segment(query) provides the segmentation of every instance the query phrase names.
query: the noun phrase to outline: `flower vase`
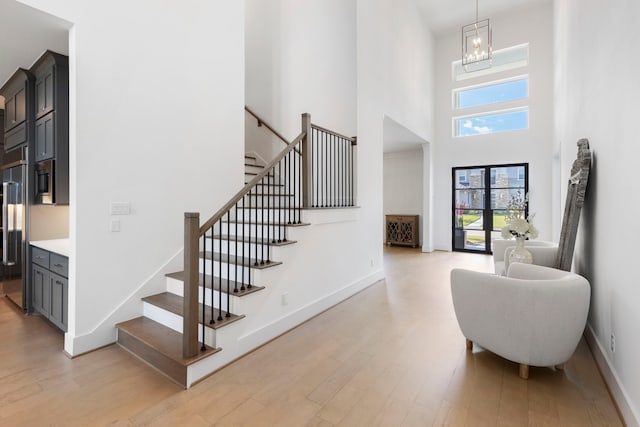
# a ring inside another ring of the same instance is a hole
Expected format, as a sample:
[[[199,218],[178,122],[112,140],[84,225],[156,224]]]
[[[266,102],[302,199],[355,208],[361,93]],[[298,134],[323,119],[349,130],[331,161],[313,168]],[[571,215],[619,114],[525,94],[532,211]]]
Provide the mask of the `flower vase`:
[[[522,236],[516,236],[516,245],[515,247],[509,256],[509,263],[517,262],[531,264],[532,262],[532,256],[530,252],[524,247],[526,237]]]

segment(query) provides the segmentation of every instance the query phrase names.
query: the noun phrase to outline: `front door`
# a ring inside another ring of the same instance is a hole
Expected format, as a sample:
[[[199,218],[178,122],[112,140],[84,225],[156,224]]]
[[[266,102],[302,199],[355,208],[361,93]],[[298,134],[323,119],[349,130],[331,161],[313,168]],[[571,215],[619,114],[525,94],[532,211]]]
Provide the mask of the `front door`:
[[[454,251],[466,251],[486,253],[492,253],[492,240],[500,237],[500,230],[506,223],[507,209],[514,199],[523,198],[528,191],[528,164],[511,164],[470,167],[456,167],[452,169],[453,184],[452,189],[452,247]]]

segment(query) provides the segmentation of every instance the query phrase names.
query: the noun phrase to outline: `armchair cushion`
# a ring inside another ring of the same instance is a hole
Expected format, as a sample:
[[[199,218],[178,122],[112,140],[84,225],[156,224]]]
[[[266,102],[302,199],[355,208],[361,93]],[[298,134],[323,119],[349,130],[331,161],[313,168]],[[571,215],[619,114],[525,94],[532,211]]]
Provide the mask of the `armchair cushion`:
[[[466,338],[507,359],[524,365],[541,366],[552,366],[564,363],[571,357],[583,333],[587,318],[590,299],[590,287],[588,281],[577,274],[535,265],[515,263],[509,267],[508,277],[454,268],[451,273],[451,289],[455,313],[462,332]]]

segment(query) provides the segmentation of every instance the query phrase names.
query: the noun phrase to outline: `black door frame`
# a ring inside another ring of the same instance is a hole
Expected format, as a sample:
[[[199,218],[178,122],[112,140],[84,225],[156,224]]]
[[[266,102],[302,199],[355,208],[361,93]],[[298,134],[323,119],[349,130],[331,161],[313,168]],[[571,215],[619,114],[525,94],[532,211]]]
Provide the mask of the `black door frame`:
[[[452,251],[463,252],[487,254],[492,254],[491,235],[493,228],[493,210],[491,204],[491,174],[490,172],[492,168],[511,167],[524,167],[524,190],[527,195],[529,191],[529,163],[512,163],[508,164],[483,165],[475,166],[461,166],[452,168],[451,219],[451,245]],[[460,170],[469,170],[472,169],[485,169],[484,180],[484,187],[485,191],[483,205],[483,227],[485,234],[485,250],[474,250],[462,248],[456,248],[455,242],[456,202],[456,172]],[[525,208],[525,217],[528,217],[528,203]]]

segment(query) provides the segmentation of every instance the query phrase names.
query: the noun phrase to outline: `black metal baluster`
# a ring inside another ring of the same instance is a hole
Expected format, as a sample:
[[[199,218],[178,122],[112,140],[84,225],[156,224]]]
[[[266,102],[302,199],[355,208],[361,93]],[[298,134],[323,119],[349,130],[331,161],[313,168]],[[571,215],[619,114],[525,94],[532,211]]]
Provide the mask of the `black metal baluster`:
[[[243,234],[242,239],[243,243],[242,248],[242,258],[244,262],[245,256],[245,246],[247,245],[246,240],[245,230],[246,224],[245,222],[246,220],[245,216],[247,212],[245,208],[245,199],[243,196],[242,201],[242,231]],[[241,286],[240,290],[243,291],[245,290],[245,268],[243,267],[241,271]],[[249,221],[251,214],[251,209],[248,210],[249,216]],[[249,240],[249,250],[250,248],[250,238]]]
[[[342,139],[342,189],[341,198],[342,202],[341,202],[340,206],[344,206],[346,197],[346,190],[345,192],[347,181],[347,166],[346,159],[347,161],[346,139]]]
[[[230,289],[230,265],[232,258],[230,253],[231,239],[229,232],[227,238],[227,287],[226,291],[227,299],[227,310],[226,317],[230,317],[229,309]],[[231,209],[227,213],[227,217],[230,225],[231,217]],[[237,265],[237,245],[235,249],[236,257],[236,267]],[[236,237],[237,235],[237,211],[236,213]],[[220,307],[220,312],[222,312],[222,307]]]
[[[301,222],[302,199],[302,191],[303,193],[302,184],[302,155],[297,153],[298,167],[298,174],[297,181],[298,185],[297,200],[297,211],[298,219],[297,223],[300,224]]]
[[[219,250],[218,254],[219,260],[218,259],[219,269],[219,286],[218,290],[219,296],[218,300],[219,304],[219,314],[217,320],[222,321],[221,311],[222,313],[222,254],[222,237],[219,240]],[[223,236],[222,229],[222,223],[224,216],[220,219],[220,236]],[[227,231],[229,234],[231,225],[227,220]]]
[[[286,155],[280,163],[284,163],[284,174],[280,176],[284,179],[280,186],[281,196],[281,209],[283,213],[283,226],[285,218],[288,222],[290,218],[288,216],[286,202],[286,186],[287,164],[287,158]],[[282,241],[285,242],[287,241],[287,229],[285,226],[282,227],[283,237]]]
[[[327,187],[328,165],[328,161],[327,138],[327,134],[324,132],[322,132],[323,139],[324,161],[323,189],[323,207],[328,207],[327,199],[328,201],[327,192],[328,188]]]
[[[271,233],[271,221],[272,217],[271,210],[271,190],[272,186],[268,182],[267,189],[267,232],[266,241],[267,245],[266,252],[267,250],[266,263],[269,264],[270,262],[270,255]]]
[[[284,193],[283,198],[285,211],[287,218],[287,224],[291,224],[291,218],[289,210],[289,206],[287,198],[290,178],[289,180],[289,153],[284,156],[285,172],[285,179],[283,191]]]
[[[205,338],[205,332],[206,306],[205,302],[206,286],[206,234],[202,236],[203,242],[203,250],[204,252],[202,258],[202,295],[202,325],[201,329],[202,337],[202,342],[201,351],[206,351]],[[214,237],[212,232],[211,237],[212,246]]]
[[[314,128],[312,128],[312,143],[316,154],[315,159],[315,170],[312,178],[315,183],[315,191],[312,191],[313,195],[312,194],[313,202],[313,207],[318,207],[318,181],[319,183],[318,176],[318,155],[317,130]]]
[[[211,324],[215,324],[214,315],[214,284],[215,278],[213,254],[215,250],[215,222],[211,227],[210,231],[211,239],[211,244],[210,248],[212,256],[211,257],[211,269],[210,273],[211,281],[210,304],[211,310],[211,314],[209,322]],[[203,299],[203,305],[206,305],[206,283],[204,280],[206,277],[206,269],[203,261]],[[203,324],[205,320],[203,317]],[[207,257],[203,257],[203,259]]]
[[[309,150],[311,154],[310,165],[311,163],[311,169],[309,179],[311,179],[311,185],[306,187],[311,189],[310,200],[311,206],[314,207],[313,187],[314,165],[314,152],[313,129],[311,129],[311,135],[307,135],[308,140],[309,144]]]
[[[282,162],[280,161],[278,164],[278,181],[277,185],[278,197],[277,195],[278,203],[278,243],[282,242],[282,213],[282,188],[280,187],[280,183],[282,175],[282,170],[281,166]]]
[[[234,243],[235,251],[235,262],[234,287],[234,293],[238,293],[238,289],[237,285],[238,279],[238,257],[239,253],[238,244],[238,204],[236,201],[235,208],[235,216],[236,220],[235,225],[235,238]],[[244,219],[244,210],[243,212],[243,221]],[[243,251],[244,249],[244,243],[243,245]]]
[[[246,289],[251,289],[252,285],[251,284],[251,256],[252,240],[251,229],[252,221],[251,217],[253,212],[251,204],[251,190],[249,190],[248,205],[249,203],[249,222],[247,230],[247,238],[249,242],[249,248],[248,246],[249,251],[248,256],[246,267],[247,273],[247,284]],[[241,290],[245,290],[244,281],[241,287]],[[257,208],[255,218],[257,222]],[[243,236],[245,233],[244,228],[243,230]]]
[[[264,181],[268,175],[262,178],[261,183],[261,206],[260,206],[262,222],[261,225],[261,232],[260,241],[261,239],[260,248],[260,265],[264,265],[265,261],[264,260],[264,248],[265,226],[265,202],[264,185]]]

